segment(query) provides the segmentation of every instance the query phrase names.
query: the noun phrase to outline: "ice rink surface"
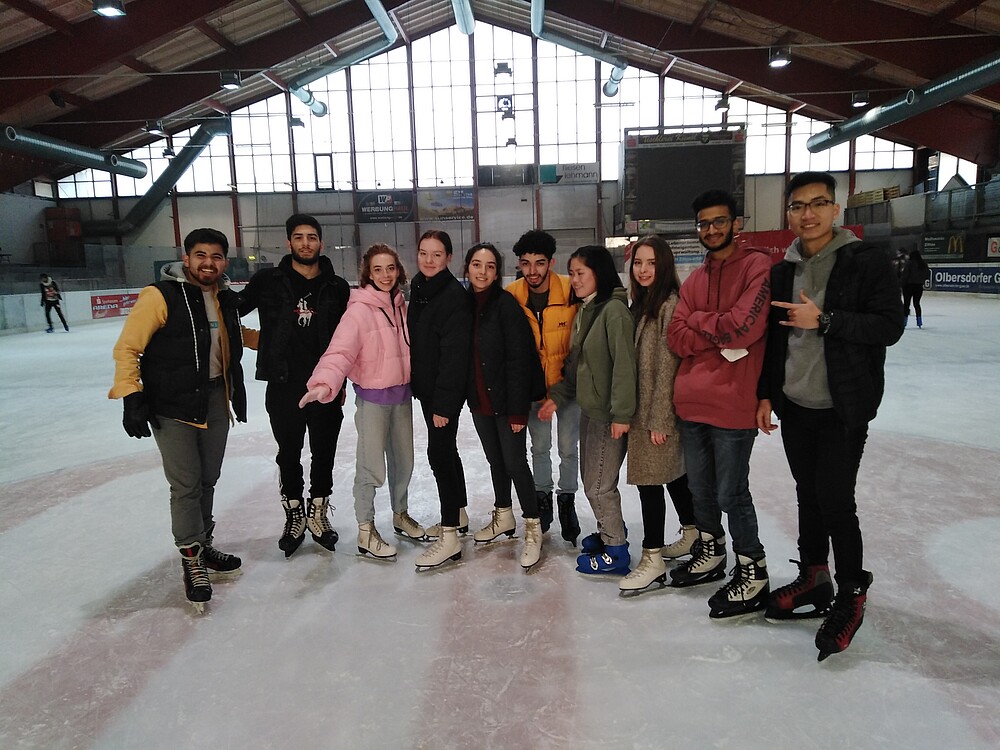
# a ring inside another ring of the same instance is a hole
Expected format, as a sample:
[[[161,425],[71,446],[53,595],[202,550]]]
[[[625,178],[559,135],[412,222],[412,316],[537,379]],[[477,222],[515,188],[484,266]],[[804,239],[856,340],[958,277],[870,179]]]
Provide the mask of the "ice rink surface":
[[[857,486],[867,566],[875,575],[864,625],[849,650],[817,664],[813,620],[771,625],[758,615],[738,622],[710,621],[706,601],[716,586],[661,590],[633,599],[618,598],[617,579],[584,577],[574,571],[576,552],[550,531],[538,566],[528,575],[518,565],[522,528],[515,541],[475,546],[467,536],[461,563],[417,574],[413,564],[422,547],[396,538],[398,561],[380,562],[356,556],[352,485],[355,436],[352,394],[336,459],[333,523],[342,537],[335,554],[325,552],[309,538],[288,561],[275,545],[283,524],[262,384],[252,380],[254,352],[246,352],[251,420],[234,428],[216,497],[217,545],[244,558],[242,577],[217,585],[204,615],[195,615],[183,596],[180,563],[169,532],[167,491],[154,441],[127,438],[121,427],[121,403],[105,398],[113,375],[111,351],[122,321],[106,319],[62,333],[0,336],[0,749],[66,749],[451,748],[646,748],[994,750],[1000,746],[1000,385],[1000,301],[927,295],[923,331],[910,327],[888,354],[886,398],[872,427]],[[773,587],[794,578],[797,553],[793,488],[778,434],[757,438],[750,475]],[[476,529],[487,521],[492,502],[486,463],[467,412],[458,433],[470,491],[469,516]],[[425,431],[418,416],[410,514],[427,525],[438,521],[436,494],[425,456]],[[624,512],[638,561],[641,524],[637,491],[622,484]],[[376,498],[378,528],[391,538],[389,499],[383,489]],[[576,499],[585,535],[594,529],[593,516],[581,491]],[[675,518],[668,508],[667,538],[672,540]]]

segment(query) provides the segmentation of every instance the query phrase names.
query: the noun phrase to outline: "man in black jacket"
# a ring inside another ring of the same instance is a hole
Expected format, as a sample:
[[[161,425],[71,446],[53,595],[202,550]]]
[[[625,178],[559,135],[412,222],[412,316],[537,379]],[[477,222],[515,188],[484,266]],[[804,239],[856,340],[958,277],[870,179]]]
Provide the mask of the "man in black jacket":
[[[879,248],[862,243],[851,231],[833,227],[840,208],[835,199],[835,179],[827,173],[807,172],[793,177],[785,192],[789,227],[798,237],[771,272],[772,304],[764,366],[758,387],[757,426],[768,435],[776,426],[771,420],[772,409],[781,421],[784,450],[796,485],[799,525],[800,574],[792,583],[772,591],[765,616],[774,620],[826,616],[815,638],[820,660],[847,648],[862,623],[871,573],[863,569],[863,549],[854,489],[870,422],[875,416],[883,394],[886,347],[896,342],[904,332],[899,283],[889,256]],[[837,593],[835,599],[828,564],[831,543],[836,567]]]
[[[214,487],[219,478],[231,420],[229,401],[239,422],[246,422],[246,399],[241,362],[242,347],[236,294],[227,288],[223,272],[227,265],[228,239],[215,229],[195,229],[185,239],[182,261],[163,267],[162,281],[143,288],[125,323],[114,349],[115,381],[108,397],[124,399],[123,427],[129,436],[138,438],[154,436],[170,488],[170,509],[174,541],[182,556],[186,596],[200,612],[213,593],[207,572],[236,573],[242,564],[240,558],[214,549]]]
[[[289,558],[302,543],[307,526],[316,542],[332,552],[339,537],[327,517],[335,452],[343,419],[343,394],[328,405],[314,402],[301,409],[297,405],[307,389],[306,383],[318,361],[324,353],[347,306],[350,290],[346,281],[335,273],[331,262],[323,254],[322,229],[314,217],[297,213],[286,221],[288,253],[276,268],[260,270],[254,275],[241,295],[239,310],[242,316],[259,309],[259,337],[248,331],[247,346],[257,349],[256,378],[267,382],[265,405],[278,449],[279,485],[286,521],[278,546]],[[309,496],[307,505],[301,455],[307,430],[311,455]]]

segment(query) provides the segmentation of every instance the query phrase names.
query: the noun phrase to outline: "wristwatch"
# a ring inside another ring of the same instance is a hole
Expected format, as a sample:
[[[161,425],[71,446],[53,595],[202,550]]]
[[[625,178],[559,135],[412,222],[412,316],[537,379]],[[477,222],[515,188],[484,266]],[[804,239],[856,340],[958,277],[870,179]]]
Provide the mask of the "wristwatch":
[[[833,311],[829,312],[822,312],[819,316],[818,321],[819,323],[818,334],[822,336],[827,334],[831,325],[833,317]]]

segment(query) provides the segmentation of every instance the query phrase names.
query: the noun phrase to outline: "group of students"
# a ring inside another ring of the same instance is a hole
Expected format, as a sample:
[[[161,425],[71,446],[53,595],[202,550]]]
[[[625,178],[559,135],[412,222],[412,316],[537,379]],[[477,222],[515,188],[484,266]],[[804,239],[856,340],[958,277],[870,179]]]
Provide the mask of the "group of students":
[[[550,420],[557,418],[560,465],[556,504],[563,538],[575,545],[581,532],[574,499],[579,475],[598,527],[580,542],[579,573],[617,575],[622,596],[666,586],[667,560],[686,558],[668,572],[673,587],[720,581],[727,575],[725,512],[737,560],[729,579],[709,600],[711,618],[723,618],[764,610],[769,618],[824,617],[815,641],[822,659],[847,647],[862,620],[871,574],[864,570],[854,488],[868,427],[882,396],[885,351],[903,332],[900,288],[887,255],[833,224],[839,212],[832,175],[806,172],[791,179],[785,194],[789,226],[798,237],[781,263],[736,241],[741,222],[732,195],[712,190],[694,200],[695,225],[707,259],[681,286],[669,246],[660,236],[643,237],[631,244],[626,291],[611,254],[602,246],[581,246],[568,259],[568,278],[552,271],[555,240],[542,230],[530,230],[513,246],[521,276],[504,290],[502,253],[491,243],[478,243],[465,252],[464,286],[448,269],[454,251],[448,233],[435,229],[421,235],[408,303],[402,291],[409,278],[394,248],[372,245],[362,258],[358,288],[351,291],[322,254],[322,231],[314,217],[295,215],[286,222],[289,252],[278,268],[259,271],[240,295],[223,287],[228,242],[216,230],[196,230],[186,238],[183,260],[164,271],[164,280],[143,290],[115,348],[116,380],[109,397],[125,399],[124,429],[134,437],[155,436],[171,491],[172,532],[183,559],[186,596],[199,607],[212,596],[208,572],[234,573],[242,562],[213,546],[212,495],[221,465],[231,400],[237,421],[247,419],[240,358],[243,342],[258,350],[257,377],[268,381],[266,404],[276,441],[285,526],[278,546],[290,557],[310,530],[315,541],[331,551],[339,539],[327,516],[346,379],[354,384],[358,441],[353,492],[360,554],[387,560],[398,552],[375,527],[374,496],[387,480],[396,535],[429,546],[415,559],[418,571],[460,559],[468,521],[466,479],[456,439],[461,411],[467,403],[490,468],[494,499],[491,519],[473,538],[482,543],[515,535],[512,486],[524,521],[520,564],[527,570],[537,564],[554,514]],[[771,412],[778,414],[799,508],[799,577],[771,592],[749,484],[749,459],[756,433],[775,430]],[[414,465],[411,399],[416,398],[427,428],[427,454],[440,500],[440,522],[426,529],[408,515],[407,492]],[[641,556],[633,569],[618,483],[627,454],[627,482],[638,487],[643,525]],[[665,486],[681,524],[681,539],[665,546]],[[313,456],[307,497],[300,457],[307,430]],[[260,332],[240,327],[239,316],[260,310]],[[836,564],[836,596],[827,563],[831,544]]]

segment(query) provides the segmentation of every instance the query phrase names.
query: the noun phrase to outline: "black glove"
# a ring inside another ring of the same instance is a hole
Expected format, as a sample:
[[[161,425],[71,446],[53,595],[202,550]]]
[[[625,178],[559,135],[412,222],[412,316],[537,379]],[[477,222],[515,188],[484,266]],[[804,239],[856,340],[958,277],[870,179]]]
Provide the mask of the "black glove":
[[[159,430],[160,425],[155,415],[151,413],[145,401],[145,395],[141,392],[134,392],[124,397],[123,402],[124,407],[123,426],[128,435],[135,438],[151,437],[150,425]]]

